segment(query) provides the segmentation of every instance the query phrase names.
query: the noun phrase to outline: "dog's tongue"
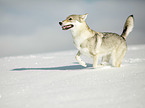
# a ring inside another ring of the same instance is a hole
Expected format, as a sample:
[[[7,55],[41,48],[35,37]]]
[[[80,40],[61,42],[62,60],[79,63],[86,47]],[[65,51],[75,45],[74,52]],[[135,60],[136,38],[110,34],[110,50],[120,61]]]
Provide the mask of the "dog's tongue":
[[[67,25],[62,27],[63,29],[67,29],[71,27],[71,25]]]
[[[68,26],[63,26],[62,29],[66,29],[67,27]]]

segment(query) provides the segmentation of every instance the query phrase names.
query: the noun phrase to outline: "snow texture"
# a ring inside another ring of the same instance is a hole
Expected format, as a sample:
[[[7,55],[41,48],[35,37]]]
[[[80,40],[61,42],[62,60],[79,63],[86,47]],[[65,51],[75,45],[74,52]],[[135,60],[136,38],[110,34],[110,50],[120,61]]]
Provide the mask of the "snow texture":
[[[126,55],[120,68],[115,68],[110,65],[102,67],[95,69],[92,68],[92,59],[84,57],[83,58],[87,63],[88,66],[85,68],[81,66],[77,63],[75,59],[75,55],[78,51],[68,51],[52,53],[23,56],[10,57],[0,58],[0,108],[145,108],[145,45],[137,45],[135,46],[129,46],[128,51]]]

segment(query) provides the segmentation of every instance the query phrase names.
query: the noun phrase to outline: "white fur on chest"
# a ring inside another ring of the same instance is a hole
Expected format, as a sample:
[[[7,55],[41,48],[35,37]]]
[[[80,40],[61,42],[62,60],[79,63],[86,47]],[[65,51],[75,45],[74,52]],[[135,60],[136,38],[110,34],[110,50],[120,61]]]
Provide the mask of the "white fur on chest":
[[[77,49],[80,50],[81,49],[80,45],[87,39],[93,35],[89,32],[87,31],[84,32],[82,33],[83,32],[79,33],[72,33],[73,37],[74,44]]]
[[[87,25],[85,24],[87,23],[78,23],[76,27],[75,25],[75,27],[71,29],[73,40],[75,46],[81,53],[82,54],[90,57],[91,56],[90,52],[88,48],[81,48],[81,44],[86,40],[91,37],[95,35],[95,32],[89,29]]]
[[[74,38],[74,44],[77,49],[80,50],[82,48],[80,46],[83,41],[87,39],[83,39],[80,37],[76,37],[78,38]]]
[[[88,48],[82,48],[78,51],[82,52],[80,53],[86,56],[91,57],[93,56],[91,55],[90,52]]]
[[[75,46],[81,53],[82,54],[86,56],[91,57],[91,56],[90,52],[88,48],[82,48],[81,45],[87,38],[88,40],[89,33],[87,36],[87,32],[85,35],[83,32],[83,34],[77,37],[74,37],[74,44]]]

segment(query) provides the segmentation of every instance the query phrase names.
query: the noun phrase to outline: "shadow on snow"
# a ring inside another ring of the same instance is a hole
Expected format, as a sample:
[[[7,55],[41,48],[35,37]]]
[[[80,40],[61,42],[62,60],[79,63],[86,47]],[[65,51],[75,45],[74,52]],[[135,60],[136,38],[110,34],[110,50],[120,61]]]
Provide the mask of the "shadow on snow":
[[[32,70],[77,70],[84,69],[90,67],[92,67],[92,64],[87,64],[87,67],[84,67],[80,65],[75,65],[65,66],[53,67],[39,68],[19,68],[13,69],[10,71],[19,71]]]

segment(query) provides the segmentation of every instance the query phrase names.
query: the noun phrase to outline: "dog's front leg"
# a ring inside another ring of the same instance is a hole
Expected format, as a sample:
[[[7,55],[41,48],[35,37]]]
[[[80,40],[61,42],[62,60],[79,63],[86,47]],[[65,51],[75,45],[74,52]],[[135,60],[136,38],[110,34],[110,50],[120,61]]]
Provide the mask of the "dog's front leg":
[[[93,68],[97,68],[98,57],[99,56],[95,55],[93,57]]]
[[[81,55],[80,51],[78,51],[77,55],[75,56],[76,60],[80,63],[79,64],[85,67],[87,67],[86,63],[83,61],[82,61],[80,57]]]
[[[93,56],[93,68],[101,67],[104,66],[99,64],[98,66],[98,59],[99,55],[97,54]]]

